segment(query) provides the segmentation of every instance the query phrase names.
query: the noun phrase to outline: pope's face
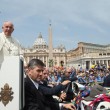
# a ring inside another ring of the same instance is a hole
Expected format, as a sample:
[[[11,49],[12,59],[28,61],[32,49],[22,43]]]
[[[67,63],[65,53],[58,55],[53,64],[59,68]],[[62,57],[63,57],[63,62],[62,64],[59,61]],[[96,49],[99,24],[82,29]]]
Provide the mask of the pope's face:
[[[7,36],[11,36],[12,33],[14,29],[13,24],[10,22],[5,22],[3,25],[2,29],[5,35]]]
[[[31,78],[33,80],[38,82],[42,80],[43,73],[44,69],[44,67],[38,66],[34,67],[36,68],[30,68],[28,71],[29,75]]]

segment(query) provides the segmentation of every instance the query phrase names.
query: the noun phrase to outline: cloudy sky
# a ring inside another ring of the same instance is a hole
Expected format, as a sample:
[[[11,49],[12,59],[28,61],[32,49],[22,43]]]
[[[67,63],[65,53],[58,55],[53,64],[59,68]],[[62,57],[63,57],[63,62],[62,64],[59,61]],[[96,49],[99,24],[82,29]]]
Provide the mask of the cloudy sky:
[[[83,42],[101,44],[110,44],[110,0],[1,0],[0,3],[0,26],[2,27],[3,22],[8,20],[13,22],[15,27],[15,31],[13,32],[13,36],[18,39],[21,44],[25,47],[31,47],[38,36],[40,32],[47,43],[48,43],[48,35],[49,21],[51,20],[53,35],[53,46],[56,47],[61,44],[65,45],[66,49],[69,50],[77,47],[77,43],[79,42]],[[0,27],[0,32],[2,32],[2,30]]]

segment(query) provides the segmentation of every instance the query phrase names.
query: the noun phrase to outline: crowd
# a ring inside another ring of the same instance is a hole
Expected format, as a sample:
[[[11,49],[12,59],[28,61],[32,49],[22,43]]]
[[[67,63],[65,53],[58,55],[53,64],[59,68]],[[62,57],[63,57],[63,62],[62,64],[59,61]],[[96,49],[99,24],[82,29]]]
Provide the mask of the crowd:
[[[104,68],[98,67],[97,69],[97,64],[93,69],[93,67],[88,70],[82,68],[80,69],[75,69],[74,67],[55,67],[51,68],[51,70],[49,72],[48,78],[48,82],[54,84],[52,85],[56,85],[60,83],[61,83],[65,75],[66,76],[67,76],[71,78],[77,78],[78,83],[85,84],[93,85],[97,83],[107,87],[110,87],[110,83],[106,83],[106,85],[104,82],[105,78],[109,76],[110,72],[110,67],[106,68],[104,65]],[[66,72],[66,69],[68,68],[69,72]],[[108,81],[110,80],[105,80]]]
[[[76,96],[75,92],[77,91],[77,94],[79,91],[76,90],[79,88],[75,87],[73,89],[73,82],[77,82],[79,84],[85,85],[85,87],[89,86],[89,91],[86,91],[87,92],[86,95],[84,94],[85,90],[84,92],[80,93],[80,98],[82,98],[82,96],[88,96],[91,92],[92,88],[94,88],[94,86],[96,86],[96,89],[98,90],[97,88],[98,87],[103,90],[104,87],[110,87],[110,68],[100,68],[98,67],[97,69],[97,65],[88,70],[81,68],[83,69],[76,69],[73,67],[45,67],[45,68],[42,72],[41,76],[38,77],[39,81],[37,81],[38,84],[37,85],[40,85],[36,88],[40,88],[38,90],[44,95],[46,103],[47,101],[49,105],[50,105],[50,102],[52,106],[49,106],[52,110],[63,110],[67,109],[74,110],[74,109],[81,110],[81,108],[78,108],[76,104],[77,101],[73,101],[76,100],[74,99],[79,97],[78,94]],[[34,79],[31,78],[35,78],[29,75],[30,71],[30,62],[33,60],[39,60],[37,59],[32,59],[29,63],[28,68],[26,72],[26,76],[27,76],[36,83],[35,79],[36,80],[37,78],[37,77]],[[29,99],[27,102],[27,98],[30,98],[27,94],[32,92],[28,92],[28,91],[32,91],[32,88],[28,88],[25,92],[26,92],[26,105],[30,106],[31,105],[27,103],[31,103],[32,105],[32,101],[29,102]],[[104,93],[99,91],[97,92],[93,91],[98,94],[101,94]],[[52,105],[53,103],[56,104],[56,103],[58,104],[57,106],[53,105]],[[55,107],[59,106],[57,107],[59,108],[52,108],[53,106]],[[35,96],[33,96],[33,98],[38,98]],[[26,106],[27,107],[26,110],[28,110],[28,107]],[[96,85],[100,85],[98,86],[97,87]],[[31,75],[33,73],[32,71]],[[64,103],[65,101],[66,103],[66,104]],[[37,74],[37,69],[36,72]],[[38,102],[33,102],[36,103]],[[74,104],[72,103],[75,102]],[[29,85],[27,86],[29,87]],[[34,93],[33,95],[35,95]],[[63,109],[62,107],[63,105]],[[36,108],[35,110],[37,110]],[[48,108],[47,110],[49,110]],[[31,95],[33,94],[30,94]],[[109,100],[110,102],[110,99]]]

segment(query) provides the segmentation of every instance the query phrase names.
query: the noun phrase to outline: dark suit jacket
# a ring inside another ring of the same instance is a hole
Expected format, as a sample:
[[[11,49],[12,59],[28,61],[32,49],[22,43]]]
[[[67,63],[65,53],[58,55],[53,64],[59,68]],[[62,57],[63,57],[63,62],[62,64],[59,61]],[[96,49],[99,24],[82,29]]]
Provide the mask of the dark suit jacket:
[[[59,110],[59,104],[57,103],[49,102],[46,98],[35,86],[28,76],[25,78],[25,105],[24,110]],[[55,109],[52,109],[53,106]]]
[[[49,86],[44,84],[39,84],[39,89],[45,96],[48,101],[52,102],[59,103],[58,100],[57,101],[54,97],[53,99],[53,95],[59,95],[63,89],[62,90],[63,87],[64,86],[60,84],[56,86],[52,87]]]
[[[40,92],[41,90],[43,94],[48,96],[51,95],[58,95],[63,89],[64,88],[63,85],[60,84],[56,86],[52,87],[49,86],[44,84],[40,84],[39,86]]]
[[[77,79],[77,77],[71,77],[71,78],[64,75],[62,78],[61,82],[65,81],[66,80],[70,80],[71,82],[71,83],[70,83],[66,86],[65,87],[64,93],[65,91],[67,94],[67,96],[65,100],[70,102],[73,98],[74,96],[73,90],[72,89],[72,82],[78,80]]]
[[[106,87],[110,87],[110,74],[107,76],[106,77],[104,80],[103,86]]]

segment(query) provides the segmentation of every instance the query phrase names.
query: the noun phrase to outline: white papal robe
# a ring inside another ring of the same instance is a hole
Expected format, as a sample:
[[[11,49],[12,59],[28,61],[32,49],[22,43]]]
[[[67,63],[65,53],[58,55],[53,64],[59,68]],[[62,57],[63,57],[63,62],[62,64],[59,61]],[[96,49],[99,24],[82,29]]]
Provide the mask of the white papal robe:
[[[19,43],[16,39],[11,36],[6,37],[6,36],[3,31],[1,34],[0,32],[0,65],[3,61],[5,56],[18,56],[22,54],[23,54],[22,51],[21,45]]]

